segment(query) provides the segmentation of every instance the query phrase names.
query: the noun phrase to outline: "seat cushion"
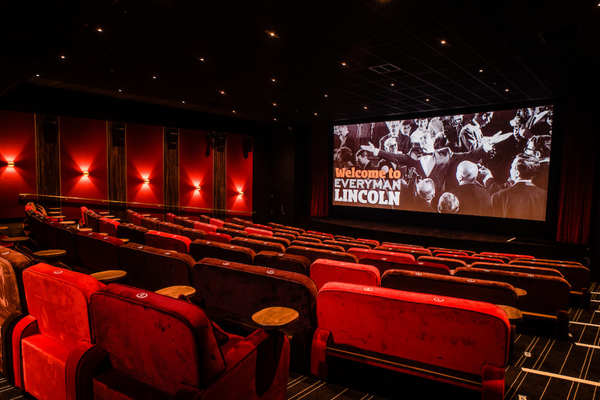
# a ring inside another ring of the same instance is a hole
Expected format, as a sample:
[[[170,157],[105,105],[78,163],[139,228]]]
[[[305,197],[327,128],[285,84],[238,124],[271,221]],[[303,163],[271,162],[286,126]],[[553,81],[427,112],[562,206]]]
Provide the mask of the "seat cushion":
[[[67,359],[71,349],[64,344],[44,335],[35,335],[22,339],[22,365],[24,384],[24,390],[32,395],[36,398],[42,400],[65,399],[66,395],[66,384],[65,375]]]

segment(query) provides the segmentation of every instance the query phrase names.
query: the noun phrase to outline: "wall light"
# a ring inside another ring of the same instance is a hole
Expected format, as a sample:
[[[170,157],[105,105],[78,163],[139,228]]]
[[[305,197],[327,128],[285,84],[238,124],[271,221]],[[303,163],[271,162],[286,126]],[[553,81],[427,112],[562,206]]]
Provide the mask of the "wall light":
[[[241,191],[237,193],[240,195],[238,196],[242,196],[245,194],[243,193],[245,192]]]
[[[201,186],[200,185],[196,185],[195,188],[198,192],[199,191],[201,190]]]
[[[83,171],[83,176],[88,177],[89,175],[89,171],[85,170],[87,171]]]
[[[8,167],[13,168],[14,168],[15,164],[14,161],[8,161],[7,163]]]
[[[143,179],[143,183],[145,184],[149,184],[150,182],[151,181],[147,178],[145,179]]]

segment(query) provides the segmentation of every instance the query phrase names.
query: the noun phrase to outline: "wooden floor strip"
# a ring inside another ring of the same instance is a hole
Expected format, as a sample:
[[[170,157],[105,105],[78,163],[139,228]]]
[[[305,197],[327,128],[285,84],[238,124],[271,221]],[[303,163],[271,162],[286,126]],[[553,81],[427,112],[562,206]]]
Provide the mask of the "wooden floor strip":
[[[600,346],[592,345],[576,342],[574,343],[576,346],[587,347],[594,349],[600,349]]]
[[[524,372],[529,373],[560,379],[575,382],[592,385],[593,386],[600,386],[600,382],[596,382],[567,376],[551,373],[542,371],[539,371],[527,368],[521,368]]]

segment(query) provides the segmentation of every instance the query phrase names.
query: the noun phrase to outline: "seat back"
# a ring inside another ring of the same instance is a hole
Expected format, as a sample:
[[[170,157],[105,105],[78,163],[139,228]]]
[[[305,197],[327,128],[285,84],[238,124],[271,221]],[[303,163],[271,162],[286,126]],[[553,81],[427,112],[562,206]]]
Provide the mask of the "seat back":
[[[417,261],[425,262],[441,264],[445,265],[451,270],[461,267],[466,267],[467,263],[461,260],[453,258],[449,258],[434,256],[433,257],[427,256],[420,256]]]
[[[209,232],[204,235],[203,239],[222,243],[226,244],[230,242],[232,238],[231,237],[231,236],[224,233],[214,232]]]
[[[245,247],[232,244],[226,244],[205,240],[194,240],[190,245],[190,255],[197,261],[207,257],[245,264],[252,264],[255,253],[252,249]]]
[[[282,253],[285,252],[285,248],[282,244],[253,239],[247,238],[237,237],[231,239],[230,243],[236,245],[246,247],[252,249],[256,253],[263,251],[273,251]]]
[[[94,232],[80,232],[75,235],[75,241],[80,262],[82,268],[88,271],[93,272],[103,271],[107,270],[120,269],[118,248],[124,244],[120,239],[109,236],[105,236]]]
[[[250,227],[254,225],[251,221],[246,220],[235,217],[233,217],[232,219],[231,217],[231,222],[240,225],[242,225],[246,227]]]
[[[243,230],[249,234],[258,234],[268,236],[273,236],[273,232],[271,230],[261,229],[253,227],[247,227]]]
[[[432,252],[433,256],[437,256],[437,254],[442,253],[457,253],[461,254],[472,255],[476,253],[475,251],[470,250],[454,249],[448,248],[432,247],[427,248]]]
[[[90,329],[89,312],[89,302],[90,296],[104,285],[91,276],[68,270],[54,267],[44,263],[40,263],[26,269],[23,273],[23,284],[28,306],[29,314],[37,320],[39,333],[67,346],[73,349],[81,340],[92,344],[92,337]]]
[[[119,248],[119,255],[122,267],[127,273],[127,280],[130,285],[148,290],[155,291],[170,286],[180,285],[191,286],[191,269],[195,261],[190,255],[133,243],[129,243]]]
[[[471,256],[467,256],[451,253],[438,253],[435,257],[444,258],[455,259],[463,261],[468,265],[469,265],[475,262],[501,263],[504,263],[504,261],[500,259],[485,257],[477,256],[473,255]]]
[[[211,315],[231,321],[239,321],[246,326],[253,326],[252,315],[265,308],[273,306],[289,307],[299,312],[299,320],[285,327],[285,332],[293,332],[298,325],[313,326],[315,322],[315,304],[317,289],[314,282],[307,276],[291,272],[252,265],[242,264],[209,258],[205,258],[193,265],[192,280],[198,296],[204,299],[204,309]],[[210,281],[210,285],[205,284]]]
[[[155,388],[173,397],[184,386],[188,385],[197,389],[204,389],[225,370],[224,360],[214,335],[211,322],[202,310],[193,304],[142,290],[113,283],[91,297],[91,313],[96,343],[109,354],[112,368]]]
[[[91,228],[93,232],[99,232],[99,222],[98,222],[101,217],[100,215],[91,210],[87,210],[88,211],[85,211],[86,220],[85,218],[86,226],[90,228]]]
[[[411,271],[393,270],[387,270],[381,278],[381,286],[388,288],[413,292],[433,294],[486,302],[494,304],[506,305],[517,308],[518,303],[518,298],[515,288],[511,285],[507,283],[460,277],[434,274]]]
[[[149,231],[148,228],[136,225],[132,223],[120,223],[117,228],[117,237],[122,238],[127,238],[132,243],[145,244],[145,234]]]
[[[334,344],[399,358],[481,376],[485,366],[492,366],[502,370],[507,366],[510,335],[510,326],[507,316],[501,308],[489,303],[369,286],[330,282],[321,289],[317,297],[317,317],[319,330],[330,331],[330,338]]]
[[[311,263],[320,258],[336,260],[345,262],[356,263],[358,262],[358,258],[355,255],[345,252],[332,251],[319,249],[301,246],[296,246],[292,245],[286,249],[285,252],[287,254],[299,255],[307,257]]]
[[[344,252],[346,251],[344,247],[342,246],[329,244],[312,242],[308,241],[304,241],[299,239],[297,239],[293,241],[292,240],[291,245],[298,246],[308,247],[325,250],[331,251]]]
[[[146,244],[152,247],[168,250],[173,250],[182,253],[188,253],[191,240],[187,237],[180,235],[150,230],[145,234],[146,240]]]
[[[366,264],[374,266],[379,270],[381,277],[387,270],[395,269],[408,271],[423,272],[444,275],[451,275],[451,272],[447,265],[442,264],[420,261],[421,260],[415,261],[407,259],[396,262],[387,260],[367,258],[363,258],[358,262],[361,264]]]
[[[79,231],[78,229],[68,226],[61,226],[56,228],[55,232],[57,241],[57,248],[62,249],[66,251],[66,263],[70,266],[74,266],[78,259],[76,240],[75,242],[75,236]]]
[[[288,247],[289,246],[291,242],[287,239],[282,237],[275,236],[271,236],[256,234],[250,234],[247,238],[263,241],[275,243],[283,245],[284,247]]]
[[[348,253],[355,255],[359,260],[363,258],[376,259],[387,261],[398,262],[406,261],[407,259],[412,261],[416,260],[414,256],[410,254],[401,252],[370,249],[354,248],[348,249]]]
[[[61,223],[48,219],[42,220],[42,226],[44,233],[44,235],[48,248],[53,249],[58,249],[58,244],[56,234],[56,225]]]
[[[47,247],[48,242],[47,241],[44,229],[44,222],[45,218],[38,213],[31,213],[30,228],[33,235],[33,239],[38,248],[43,248]]]
[[[427,249],[411,247],[391,245],[384,245],[373,248],[376,250],[391,251],[406,253],[412,254],[416,259],[421,256],[432,256],[431,252]]]
[[[553,316],[557,315],[557,311],[567,311],[569,303],[570,285],[565,279],[559,277],[530,274],[508,271],[463,267],[455,269],[454,276],[496,281],[509,283],[516,288],[524,289],[528,294],[519,299],[519,309],[522,311]]]
[[[210,218],[209,220],[209,224],[213,225],[217,227],[223,227],[225,222],[219,219],[214,218]]]
[[[370,249],[371,247],[366,244],[362,244],[358,242],[353,241],[339,240],[326,240],[322,242],[324,243],[323,244],[333,245],[343,247],[344,251],[348,251],[349,249],[354,247],[357,248]]]
[[[189,238],[192,242],[197,239],[204,239],[205,235],[205,232],[197,229],[189,228],[184,228],[181,234],[184,236]]]
[[[171,213],[166,213],[165,215],[167,223],[168,222],[173,223],[175,222],[174,218],[176,217],[175,214]]]
[[[548,262],[536,260],[521,260],[517,259],[510,262],[511,265],[520,265],[536,267],[549,268],[558,270],[571,285],[573,291],[581,292],[583,290],[589,289],[591,282],[591,274],[590,270],[579,263],[565,263],[557,261],[555,262]]]
[[[249,235],[248,233],[242,230],[233,229],[224,227],[217,229],[217,233],[222,233],[228,235],[232,238],[237,237],[248,237]]]
[[[101,217],[98,221],[99,228],[99,232],[102,233],[106,233],[110,236],[115,237],[117,237],[117,231],[118,227],[120,224],[119,222],[109,218]]]
[[[158,231],[160,222],[159,220],[155,218],[143,217],[141,219],[141,226],[142,226],[150,230]]]
[[[530,255],[517,254],[509,253],[486,252],[481,252],[480,255],[487,256],[493,256],[491,257],[497,256],[504,257],[508,257],[511,261],[518,258],[525,259],[529,259],[533,260],[536,258]]]
[[[217,226],[202,222],[199,222],[195,221],[192,228],[204,231],[205,233],[212,232],[216,232]]]
[[[254,265],[257,265],[273,269],[279,269],[302,274],[308,276],[311,263],[309,259],[304,256],[280,253],[269,251],[262,251],[254,256]]]
[[[310,266],[310,276],[319,290],[328,282],[341,282],[371,286],[380,286],[381,282],[379,271],[376,267],[369,265],[342,262],[334,260],[322,259],[318,259]]]
[[[558,270],[550,268],[546,268],[530,266],[523,266],[511,264],[485,263],[486,262],[474,262],[469,266],[473,268],[486,269],[494,269],[499,270],[519,272],[523,273],[540,275],[553,276],[564,278],[564,277]]]

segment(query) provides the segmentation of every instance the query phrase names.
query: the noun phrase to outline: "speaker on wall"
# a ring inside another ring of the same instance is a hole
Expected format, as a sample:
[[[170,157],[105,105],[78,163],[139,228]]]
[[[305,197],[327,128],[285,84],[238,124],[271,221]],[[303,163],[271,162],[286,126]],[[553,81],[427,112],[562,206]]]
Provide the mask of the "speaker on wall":
[[[242,147],[243,155],[244,159],[247,159],[249,154],[248,153],[252,152],[252,138],[248,137],[249,138],[244,138],[242,142]]]
[[[42,131],[45,144],[46,143],[58,143],[58,122],[57,117],[53,116],[42,116]]]
[[[113,146],[122,147],[125,145],[125,123],[113,123],[112,132],[112,140]]]
[[[165,139],[168,149],[175,149],[177,148],[178,138],[178,128],[166,128],[165,137]]]

